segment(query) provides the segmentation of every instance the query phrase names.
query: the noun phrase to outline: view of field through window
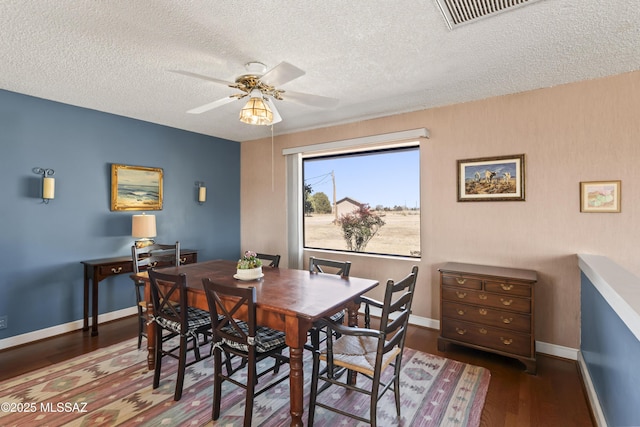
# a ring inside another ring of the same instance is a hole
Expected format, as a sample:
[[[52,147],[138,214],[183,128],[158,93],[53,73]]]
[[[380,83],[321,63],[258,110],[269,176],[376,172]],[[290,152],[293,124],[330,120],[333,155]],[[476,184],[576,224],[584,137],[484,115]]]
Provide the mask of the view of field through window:
[[[420,237],[419,146],[308,158],[303,159],[304,199],[304,248],[325,249],[416,257],[420,256]]]

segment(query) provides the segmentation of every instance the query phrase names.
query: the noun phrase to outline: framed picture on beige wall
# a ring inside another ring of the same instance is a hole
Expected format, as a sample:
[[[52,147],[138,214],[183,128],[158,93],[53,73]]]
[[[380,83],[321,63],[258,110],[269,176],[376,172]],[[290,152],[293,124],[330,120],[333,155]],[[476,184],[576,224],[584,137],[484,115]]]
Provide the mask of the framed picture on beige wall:
[[[111,171],[111,211],[120,211],[157,210],[162,210],[163,200],[163,169],[159,168],[112,164]]]
[[[590,181],[580,182],[580,211],[590,213],[616,213],[621,211],[621,180],[614,180],[612,181]]]
[[[524,154],[515,155],[457,160],[457,198],[459,202],[476,201],[525,201],[525,169]]]

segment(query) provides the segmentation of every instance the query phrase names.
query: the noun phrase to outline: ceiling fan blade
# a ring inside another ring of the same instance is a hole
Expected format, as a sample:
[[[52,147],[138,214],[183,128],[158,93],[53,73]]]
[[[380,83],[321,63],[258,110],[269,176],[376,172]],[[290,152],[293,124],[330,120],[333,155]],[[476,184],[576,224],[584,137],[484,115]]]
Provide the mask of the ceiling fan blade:
[[[276,66],[263,75],[260,80],[265,83],[272,86],[277,87],[304,75],[306,72],[298,68],[289,63],[285,62],[282,62]]]
[[[279,113],[275,106],[275,104],[271,98],[269,97],[265,97],[264,100],[267,105],[272,112],[273,116],[273,120],[271,124],[275,124],[282,121],[282,118]]]
[[[178,70],[168,70],[174,73],[181,74],[187,76],[214,82],[228,86],[230,86],[234,84],[234,83],[215,78],[206,76],[199,74],[186,71]]]
[[[338,99],[316,95],[302,93],[290,91],[285,91],[282,95],[283,100],[305,105],[321,108],[325,108],[329,109],[334,108],[338,105],[339,101]]]
[[[207,104],[188,110],[187,113],[192,114],[198,114],[214,109],[231,102],[237,100],[238,98],[233,96],[229,96]]]

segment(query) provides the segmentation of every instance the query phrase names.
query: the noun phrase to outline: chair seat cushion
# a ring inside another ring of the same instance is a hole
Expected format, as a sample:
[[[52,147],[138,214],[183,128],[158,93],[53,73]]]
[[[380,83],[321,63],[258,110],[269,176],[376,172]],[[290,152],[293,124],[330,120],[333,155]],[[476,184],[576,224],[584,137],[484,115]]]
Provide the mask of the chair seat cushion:
[[[186,334],[191,335],[195,334],[196,331],[205,327],[211,327],[211,322],[210,313],[207,311],[193,307],[188,307],[187,311],[188,319],[188,330]],[[159,316],[154,316],[154,321],[164,328],[172,331],[176,333],[180,333],[180,322],[169,320]],[[180,307],[176,307],[177,312],[180,313]],[[167,313],[172,315],[174,313]]]
[[[335,323],[343,323],[344,317],[345,317],[344,312],[344,310],[342,310],[329,317],[329,321],[330,320]],[[313,329],[319,329],[324,330],[325,328],[313,326]]]
[[[345,316],[344,314],[344,310],[341,310],[328,318],[335,323],[342,323],[343,320]]]
[[[341,366],[372,376],[374,372],[379,340],[375,337],[361,336],[343,335],[333,343],[333,359],[334,365]],[[383,369],[400,353],[400,349],[396,347],[383,356],[381,367]],[[319,355],[322,360],[327,360],[327,353],[324,351]]]
[[[282,347],[286,347],[285,340],[285,333],[267,327],[259,326],[256,328],[255,345],[257,351],[263,353]],[[224,339],[223,338],[224,343],[230,347],[244,352],[248,352],[247,345]],[[236,321],[241,330],[246,334],[248,334],[248,326],[246,322],[242,321]],[[224,331],[230,335],[239,336],[238,332],[230,326],[225,326]]]

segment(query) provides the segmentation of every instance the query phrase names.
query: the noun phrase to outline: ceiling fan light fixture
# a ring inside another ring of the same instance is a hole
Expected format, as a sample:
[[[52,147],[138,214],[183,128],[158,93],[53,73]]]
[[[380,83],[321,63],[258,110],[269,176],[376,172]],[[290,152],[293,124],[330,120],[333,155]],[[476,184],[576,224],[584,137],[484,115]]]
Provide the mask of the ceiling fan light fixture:
[[[251,97],[241,110],[239,116],[239,120],[244,123],[254,125],[269,125],[273,123],[273,113],[263,98],[260,92],[255,93],[252,90]]]

